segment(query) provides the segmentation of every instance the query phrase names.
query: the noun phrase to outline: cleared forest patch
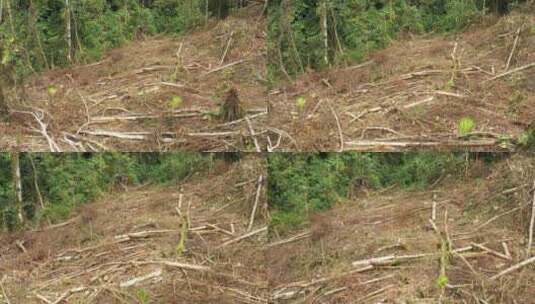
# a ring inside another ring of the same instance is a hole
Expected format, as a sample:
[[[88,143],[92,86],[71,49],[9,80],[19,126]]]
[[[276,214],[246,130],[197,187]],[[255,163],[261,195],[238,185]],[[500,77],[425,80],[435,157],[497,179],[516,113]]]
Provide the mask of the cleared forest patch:
[[[266,255],[270,266],[268,274],[272,303],[529,303],[533,294],[534,267],[533,247],[528,251],[533,199],[534,162],[531,157],[515,156],[496,163],[493,167],[476,166],[468,170],[466,181],[449,176],[424,190],[407,191],[390,187],[382,190],[371,191],[363,186],[356,197],[346,199],[330,210],[313,215],[307,228],[289,233],[281,237],[271,235]]]
[[[174,186],[155,186],[147,185],[107,195],[105,199],[83,206],[71,220],[58,225],[46,227],[41,230],[0,236],[3,245],[0,254],[1,283],[11,303],[238,303],[267,303],[267,287],[263,249],[266,239],[265,187],[260,176],[265,177],[263,165],[255,156],[230,165],[222,162],[210,173],[192,176],[189,180]],[[0,302],[5,302],[5,297],[0,295]]]
[[[530,10],[522,12],[516,11],[502,18],[488,17],[483,24],[478,24],[455,36],[447,36],[431,34],[418,36],[406,35],[392,42],[386,49],[372,52],[367,61],[353,66],[332,68],[321,72],[309,71],[290,84],[283,84],[269,92],[269,102],[273,111],[269,124],[278,129],[282,139],[281,150],[304,150],[339,151],[343,150],[392,151],[422,149],[434,149],[486,151],[511,150],[517,142],[522,141],[523,133],[535,118],[535,82],[535,53],[535,18]]]
[[[221,21],[212,20],[202,27],[180,37],[158,36],[132,42],[111,51],[100,61],[92,64],[47,72],[27,80],[19,90],[8,92],[12,113],[11,122],[0,124],[0,147],[36,151],[86,151],[99,150],[157,151],[175,149],[198,151],[254,150],[253,139],[262,129],[262,123],[267,116],[264,84],[266,75],[265,22],[261,5],[252,5]],[[244,117],[227,122],[220,118],[221,106],[225,101],[226,93],[232,89],[237,90]]]

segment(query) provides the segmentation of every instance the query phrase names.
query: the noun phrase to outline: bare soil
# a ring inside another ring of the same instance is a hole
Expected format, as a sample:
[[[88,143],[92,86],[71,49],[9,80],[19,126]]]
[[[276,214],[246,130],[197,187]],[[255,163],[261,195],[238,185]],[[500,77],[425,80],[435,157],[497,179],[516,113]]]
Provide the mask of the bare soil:
[[[294,81],[281,81],[279,86],[268,93],[271,111],[269,126],[277,129],[271,131],[280,135],[282,142],[278,149],[298,151],[335,151],[346,150],[391,151],[422,149],[434,149],[488,151],[511,150],[516,140],[535,118],[535,31],[535,16],[532,4],[521,11],[516,11],[502,18],[489,17],[458,35],[450,36],[435,34],[414,36],[407,34],[402,36],[385,49],[372,52],[368,59],[360,64],[349,64],[345,67],[336,67],[320,72],[309,72]],[[458,128],[459,122],[466,117],[472,118],[476,127],[468,134],[460,136]],[[301,97],[306,98],[305,108],[299,108],[296,100]]]
[[[49,71],[26,80],[22,88],[9,93],[12,116],[9,123],[0,123],[0,148],[28,151],[65,151],[88,150],[155,151],[176,150],[207,151],[250,150],[254,149],[248,124],[242,119],[230,123],[219,118],[220,105],[227,91],[234,87],[238,92],[241,106],[252,122],[253,130],[258,132],[267,116],[265,83],[266,73],[266,45],[265,18],[261,15],[261,5],[252,5],[221,21],[211,20],[206,24],[180,37],[157,36],[131,42],[117,49],[113,49],[98,62]],[[48,133],[49,141],[43,134]]]
[[[308,226],[301,231],[293,231],[281,237],[271,232],[267,251],[268,277],[272,303],[532,303],[535,290],[534,263],[491,280],[496,274],[534,255],[534,251],[527,252],[527,244],[534,189],[535,163],[533,158],[518,155],[499,162],[490,168],[484,165],[477,165],[467,171],[465,179],[446,177],[433,188],[409,191],[395,188],[378,191],[369,190],[360,192],[360,196],[348,198],[329,211],[313,215]],[[444,263],[446,280],[439,284],[439,277]],[[450,247],[442,248],[445,241]]]
[[[0,235],[0,264],[1,282],[11,303],[81,303],[267,303],[267,282],[263,249],[266,239],[266,219],[265,186],[261,188],[255,219],[249,232],[248,226],[256,195],[258,175],[265,175],[263,161],[252,156],[232,165],[219,160],[210,172],[195,175],[185,182],[176,185],[162,186],[149,185],[107,193],[100,201],[82,206],[66,225],[46,227],[39,231]],[[185,218],[188,213],[190,222],[182,253],[177,253]],[[0,291],[0,304],[7,301]],[[254,231],[260,231],[243,238],[239,238]]]

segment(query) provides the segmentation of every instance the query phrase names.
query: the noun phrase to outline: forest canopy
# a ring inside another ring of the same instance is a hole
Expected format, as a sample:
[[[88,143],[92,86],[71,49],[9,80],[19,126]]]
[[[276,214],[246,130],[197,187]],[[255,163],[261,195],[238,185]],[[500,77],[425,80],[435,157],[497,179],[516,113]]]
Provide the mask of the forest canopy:
[[[484,163],[488,164],[500,158],[500,155],[487,154],[444,153],[431,152],[427,153],[333,153],[311,154],[284,154],[272,155],[268,157],[269,186],[268,190],[271,213],[272,227],[280,233],[303,225],[311,214],[321,211],[330,209],[337,202],[360,195],[359,191],[376,190],[384,189],[395,186],[409,190],[425,189],[441,181],[449,175],[462,178],[470,167],[477,163]]]
[[[0,153],[0,167],[7,170],[0,170],[0,229],[5,228],[12,230],[21,225],[21,221],[32,221],[37,223],[44,218],[50,221],[60,220],[68,216],[75,207],[94,200],[107,191],[140,184],[147,182],[156,183],[167,183],[178,182],[196,173],[210,168],[213,156],[209,154],[191,153],[167,153],[163,154],[151,153],[73,153],[61,154],[39,153]],[[19,170],[21,192],[17,191],[15,170]],[[21,193],[20,202],[17,197]]]
[[[309,68],[315,69],[347,61],[362,61],[371,50],[385,47],[401,32],[421,33],[428,32],[454,32],[462,29],[487,13],[504,14],[520,1],[498,0],[349,0],[274,0],[270,2],[269,12],[270,70],[273,78],[290,77],[303,72]]]

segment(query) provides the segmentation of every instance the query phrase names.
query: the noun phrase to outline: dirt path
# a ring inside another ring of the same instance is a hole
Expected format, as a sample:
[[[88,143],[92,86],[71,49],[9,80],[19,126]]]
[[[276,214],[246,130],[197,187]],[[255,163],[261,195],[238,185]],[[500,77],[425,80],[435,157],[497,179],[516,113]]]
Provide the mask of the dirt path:
[[[255,219],[252,226],[248,225],[257,191],[257,177],[264,174],[257,159],[251,159],[240,166],[220,165],[214,173],[192,177],[190,181],[173,187],[147,186],[107,195],[106,199],[85,206],[64,226],[45,230],[1,237],[4,244],[0,253],[0,271],[3,275],[2,283],[12,303],[57,303],[61,302],[80,303],[267,303],[267,286],[263,248],[266,241],[265,200],[265,187],[261,188]]]
[[[23,150],[39,151],[60,150],[65,151],[84,150],[160,151],[174,149],[198,151],[243,150],[252,149],[249,128],[244,119],[229,123],[218,119],[219,108],[229,88],[236,88],[245,114],[249,116],[255,131],[261,132],[263,122],[266,118],[266,92],[265,88],[266,70],[265,20],[261,15],[261,7],[253,5],[222,21],[214,21],[181,37],[159,36],[129,43],[118,49],[114,49],[100,61],[92,64],[47,72],[31,79],[25,84],[24,92],[11,92],[12,106],[16,111],[10,124],[0,124],[0,148],[18,147]]]
[[[509,150],[514,142],[535,118],[535,52],[535,34],[532,29],[535,25],[533,14],[514,13],[497,21],[489,20],[490,24],[480,25],[455,37],[429,36],[402,37],[383,50],[373,52],[366,62],[344,68],[334,68],[321,73],[309,72],[291,83],[282,80],[280,87],[269,92],[269,102],[273,111],[269,125],[277,128],[284,134],[280,148],[305,151],[315,150],[328,151],[351,150],[393,151],[421,149],[465,149],[479,151]],[[466,134],[459,134],[459,122],[466,117],[473,121],[475,127]],[[304,98],[306,104],[302,107],[297,105],[300,98]]]
[[[529,303],[535,289],[530,282],[534,279],[533,264],[502,276],[498,273],[527,259],[526,252],[526,239],[532,203],[533,159],[517,158],[508,164],[504,162],[489,171],[475,172],[470,181],[445,180],[437,188],[424,191],[396,191],[359,193],[361,197],[343,202],[332,210],[312,217],[310,226],[306,230],[293,232],[282,238],[272,237],[268,246],[269,280],[273,303]],[[444,276],[440,276],[444,264]]]

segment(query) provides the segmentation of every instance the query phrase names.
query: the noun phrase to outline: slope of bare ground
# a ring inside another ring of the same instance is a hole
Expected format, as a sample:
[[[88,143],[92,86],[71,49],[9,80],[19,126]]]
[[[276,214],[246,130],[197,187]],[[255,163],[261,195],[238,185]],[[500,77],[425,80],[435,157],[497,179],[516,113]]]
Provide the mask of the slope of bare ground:
[[[14,235],[1,235],[0,262],[1,283],[10,302],[0,293],[0,303],[267,303],[267,286],[263,248],[265,241],[265,187],[260,188],[255,220],[249,231],[250,216],[257,191],[258,176],[265,175],[259,160],[255,157],[234,165],[216,164],[213,172],[192,177],[189,181],[173,186],[146,186],[106,195],[105,199],[86,205],[64,226]],[[189,214],[190,225],[181,255],[177,252],[187,214]]]
[[[509,150],[510,137],[515,138],[535,119],[535,23],[534,6],[519,12],[514,12],[504,18],[488,20],[454,37],[431,35],[400,38],[385,49],[373,52],[365,63],[345,68],[335,68],[321,72],[310,72],[288,85],[284,85],[269,92],[269,101],[274,113],[269,124],[280,130],[282,140],[281,149],[294,150],[370,150],[374,151],[439,148],[454,149],[459,146],[473,150]],[[462,137],[458,135],[458,123],[464,117],[471,117],[476,124],[472,134]],[[307,99],[305,109],[297,109],[296,100],[300,97]]]
[[[0,147],[7,149],[15,147],[24,150],[134,150],[138,151],[179,149],[186,150],[247,150],[252,148],[249,128],[244,120],[227,123],[215,117],[227,90],[232,87],[238,90],[243,109],[250,118],[254,130],[259,129],[266,116],[266,94],[263,83],[265,78],[265,22],[259,5],[253,5],[222,21],[213,21],[180,37],[159,36],[131,42],[120,48],[112,50],[100,62],[59,70],[54,70],[32,78],[25,83],[23,92],[11,93],[11,106],[15,111],[10,124],[0,124]],[[51,95],[49,87],[53,87],[58,91]],[[174,97],[179,97],[181,101],[172,102]]]
[[[531,263],[505,274],[501,272],[526,260],[535,253],[533,249],[527,254],[528,233],[533,200],[535,165],[533,158],[516,156],[502,161],[490,169],[484,165],[468,171],[469,179],[462,181],[446,178],[434,188],[423,191],[404,191],[393,189],[376,192],[343,202],[328,212],[313,216],[309,229],[281,239],[271,239],[266,256],[269,264],[268,277],[272,303],[533,303],[535,258],[531,258]],[[442,265],[444,265],[444,279],[439,282]]]

